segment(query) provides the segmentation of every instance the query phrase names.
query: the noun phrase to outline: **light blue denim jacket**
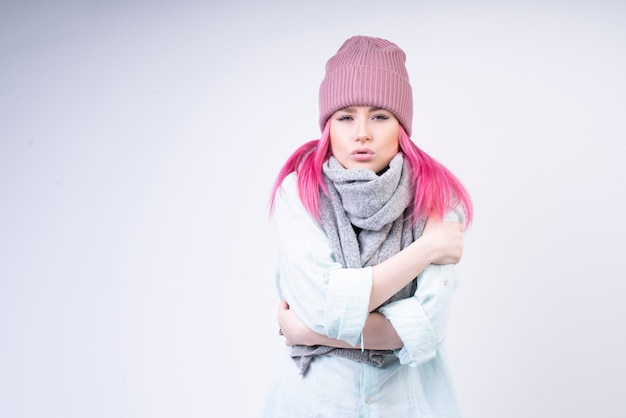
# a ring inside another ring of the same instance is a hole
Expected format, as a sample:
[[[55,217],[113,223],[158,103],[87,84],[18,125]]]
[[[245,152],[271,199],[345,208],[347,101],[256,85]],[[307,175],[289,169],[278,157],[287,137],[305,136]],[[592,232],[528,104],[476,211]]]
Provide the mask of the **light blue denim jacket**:
[[[276,196],[272,225],[276,245],[277,259],[277,273],[276,282],[280,298],[287,301],[294,312],[309,328],[328,337],[342,340],[354,346],[363,340],[362,332],[367,316],[372,280],[372,267],[353,269],[344,268],[336,261],[325,233],[304,207],[298,195],[295,173],[286,177]],[[402,348],[395,351],[397,360],[404,370],[413,369],[412,373],[420,374],[420,366],[428,364],[428,376],[436,377],[424,382],[424,374],[415,378],[419,385],[446,385],[450,387],[428,388],[428,393],[447,393],[450,398],[447,402],[451,411],[444,416],[459,416],[443,350],[453,295],[458,286],[458,279],[453,265],[431,265],[419,276],[417,289],[413,297],[390,303],[379,310],[390,321],[404,344]],[[447,219],[464,221],[461,213],[455,211],[448,214]],[[429,399],[415,400],[425,410],[432,409]],[[436,378],[438,366],[444,378]],[[296,374],[298,369],[293,364],[293,369]],[[440,416],[433,412],[433,417]],[[431,362],[439,356],[438,361]]]

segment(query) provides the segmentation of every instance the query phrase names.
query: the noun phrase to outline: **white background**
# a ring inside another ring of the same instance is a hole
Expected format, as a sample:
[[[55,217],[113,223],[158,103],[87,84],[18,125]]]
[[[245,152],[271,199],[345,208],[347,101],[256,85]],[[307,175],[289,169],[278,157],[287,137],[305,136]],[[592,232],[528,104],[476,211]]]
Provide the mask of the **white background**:
[[[448,344],[457,390],[466,418],[626,417],[625,307],[626,120],[626,7],[616,2],[313,1],[309,2],[79,1],[3,1],[0,12],[0,417],[84,418],[89,417],[255,417],[271,383],[282,342],[276,334],[276,299],[267,229],[267,201],[273,180],[285,158],[302,142],[318,137],[317,94],[326,61],[348,37],[359,34],[388,38],[404,48],[415,97],[414,141],[460,176],[473,196],[477,216],[468,234]]]

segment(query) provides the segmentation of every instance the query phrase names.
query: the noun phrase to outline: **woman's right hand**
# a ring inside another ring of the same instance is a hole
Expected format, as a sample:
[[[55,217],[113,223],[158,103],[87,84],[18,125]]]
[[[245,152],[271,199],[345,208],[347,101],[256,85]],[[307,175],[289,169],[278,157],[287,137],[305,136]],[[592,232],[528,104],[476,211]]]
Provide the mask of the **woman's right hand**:
[[[315,343],[314,339],[319,335],[308,328],[296,315],[290,308],[288,302],[283,300],[279,304],[277,317],[280,334],[285,338],[285,345],[289,346],[298,345],[314,345]]]
[[[465,227],[463,223],[445,221],[431,216],[427,221],[421,238],[427,241],[432,249],[431,264],[456,264],[461,260],[463,252],[463,234]]]

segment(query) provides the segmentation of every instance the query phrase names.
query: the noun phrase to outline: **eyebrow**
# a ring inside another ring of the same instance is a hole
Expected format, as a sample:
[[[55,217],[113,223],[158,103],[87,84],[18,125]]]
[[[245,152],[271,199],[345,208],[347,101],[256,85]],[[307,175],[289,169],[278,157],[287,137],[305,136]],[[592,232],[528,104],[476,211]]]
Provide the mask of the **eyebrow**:
[[[351,106],[348,107],[340,109],[340,111],[344,111],[348,113],[355,113],[356,111],[355,107]],[[382,108],[374,106],[371,106],[369,109],[370,112],[373,112],[381,110],[387,110]]]

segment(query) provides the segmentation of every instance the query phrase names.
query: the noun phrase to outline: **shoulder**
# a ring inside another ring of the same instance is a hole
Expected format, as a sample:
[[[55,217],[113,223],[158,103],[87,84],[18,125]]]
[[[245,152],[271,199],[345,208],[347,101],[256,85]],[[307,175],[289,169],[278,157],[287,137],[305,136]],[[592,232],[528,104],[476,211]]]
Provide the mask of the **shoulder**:
[[[301,231],[299,238],[312,235],[313,231],[318,232],[319,226],[317,221],[305,207],[301,199],[298,187],[297,175],[292,173],[285,177],[276,192],[271,220],[276,230],[286,232],[290,236],[294,235],[294,231]]]
[[[297,173],[295,172],[291,172],[293,173],[288,174],[283,180],[281,184],[281,188],[296,189],[297,189]]]
[[[284,214],[286,212],[290,213],[306,211],[300,197],[298,188],[297,175],[296,173],[290,173],[285,177],[276,191],[275,200],[275,213],[280,213]]]
[[[294,171],[285,177],[282,181],[279,187],[276,192],[276,199],[278,200],[282,198],[290,198],[294,196],[298,198],[298,192],[297,175]]]
[[[458,205],[452,209],[445,214],[444,219],[444,220],[448,221],[459,222],[465,224],[466,222],[466,217],[465,212],[462,207],[461,205]]]

